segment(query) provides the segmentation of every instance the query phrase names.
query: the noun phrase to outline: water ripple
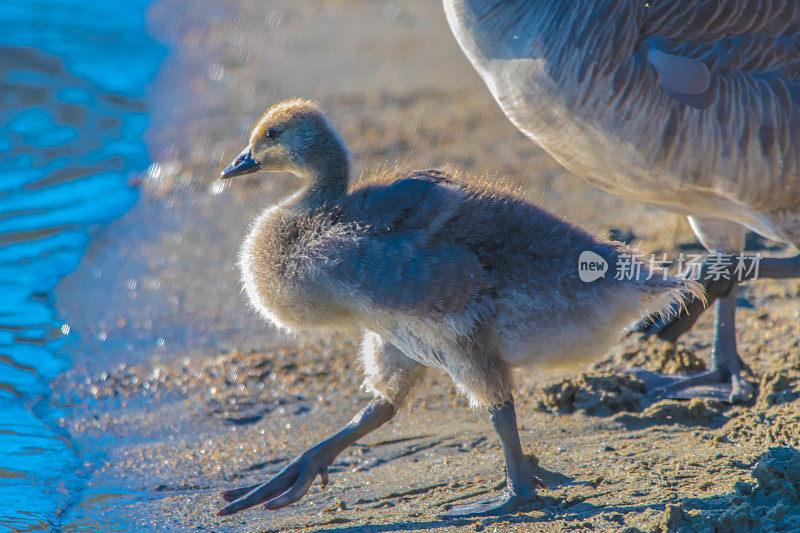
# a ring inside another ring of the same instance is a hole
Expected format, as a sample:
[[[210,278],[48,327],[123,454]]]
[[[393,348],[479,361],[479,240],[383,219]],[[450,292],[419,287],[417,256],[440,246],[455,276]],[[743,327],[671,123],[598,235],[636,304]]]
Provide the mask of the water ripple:
[[[70,329],[53,308],[53,293],[58,283],[78,265],[90,240],[90,228],[122,216],[135,202],[139,192],[128,184],[133,174],[144,171],[149,163],[146,146],[141,139],[149,121],[144,97],[166,50],[145,33],[145,0],[116,3],[87,0],[30,0],[3,4],[3,30],[0,34],[0,255],[0,499],[0,531],[34,531],[58,529],[61,515],[77,498],[81,460],[67,436],[53,422],[65,412],[51,397],[49,382],[69,366],[69,357],[60,350]]]

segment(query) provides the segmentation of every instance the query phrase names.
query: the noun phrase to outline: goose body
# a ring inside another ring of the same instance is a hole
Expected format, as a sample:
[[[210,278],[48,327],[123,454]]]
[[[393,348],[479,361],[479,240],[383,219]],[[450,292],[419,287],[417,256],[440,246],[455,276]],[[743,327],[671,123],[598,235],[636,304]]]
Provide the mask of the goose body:
[[[306,188],[289,200],[266,210],[256,221],[242,247],[240,265],[246,292],[253,306],[271,323],[294,332],[347,331],[363,333],[362,363],[366,374],[365,385],[376,398],[343,429],[305,452],[269,482],[224,492],[229,504],[219,512],[227,515],[265,501],[268,508],[280,508],[300,498],[318,474],[327,481],[327,467],[347,445],[389,420],[425,366],[445,370],[474,406],[488,408],[507,457],[509,491],[502,499],[465,508],[463,514],[501,514],[533,499],[545,473],[531,467],[522,454],[514,415],[512,368],[537,363],[575,364],[604,351],[642,310],[657,310],[697,288],[692,282],[650,275],[646,268],[631,276],[616,276],[615,266],[634,253],[621,244],[599,241],[584,231],[507,192],[483,184],[475,185],[438,171],[388,172],[349,188],[349,162],[344,144],[316,106],[304,100],[291,100],[272,107],[254,129],[250,144],[222,174],[226,178],[259,170],[285,170],[306,179]],[[578,265],[584,253],[607,268],[606,275],[582,281]]]
[[[512,122],[569,170],[610,193],[696,217],[734,222],[773,239],[795,245],[800,242],[800,3],[793,1],[732,0],[699,2],[692,0],[588,0],[584,2],[562,2],[558,0],[444,0],[448,20],[462,48]]]
[[[711,252],[734,255],[743,251],[746,228],[783,243],[800,247],[800,2],[793,0],[589,0],[578,2],[555,0],[444,0],[446,15],[457,40],[510,121],[569,170],[607,192],[689,216],[689,223],[703,245]],[[751,399],[755,389],[740,375],[748,368],[737,353],[735,331],[737,284],[744,279],[703,279],[709,301],[719,298],[712,369],[708,373],[669,385],[678,398],[709,394],[733,401]],[[696,301],[667,321],[658,320],[648,331],[674,343],[697,319],[706,305]],[[800,277],[800,256],[791,260],[761,262],[761,277]]]

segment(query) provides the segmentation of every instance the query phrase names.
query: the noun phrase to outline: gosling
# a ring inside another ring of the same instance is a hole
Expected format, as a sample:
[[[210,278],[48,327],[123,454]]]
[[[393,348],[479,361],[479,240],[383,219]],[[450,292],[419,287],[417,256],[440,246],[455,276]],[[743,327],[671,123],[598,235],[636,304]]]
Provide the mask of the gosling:
[[[349,190],[350,158],[342,140],[315,103],[296,98],[271,107],[253,129],[249,144],[221,174],[222,179],[263,171],[293,173],[305,181],[305,189],[279,205],[271,207],[257,218],[241,249],[240,264],[245,290],[253,306],[273,325],[291,331],[351,331],[363,335],[361,360],[373,400],[337,433],[305,451],[267,482],[223,492],[227,504],[218,514],[229,515],[262,503],[272,511],[300,500],[318,475],[325,486],[329,467],[343,450],[391,419],[426,366],[446,371],[474,407],[486,408],[504,449],[507,471],[507,490],[497,498],[453,508],[448,517],[505,514],[535,499],[535,487],[545,487],[543,470],[538,471],[525,459],[518,434],[513,396],[513,369],[527,364],[580,363],[608,349],[620,332],[644,311],[654,312],[699,289],[689,281],[653,276],[643,267],[631,277],[612,275],[612,266],[635,256],[624,245],[599,241],[584,231],[511,194],[486,185],[476,186],[438,171],[391,172]],[[582,280],[578,260],[591,259],[602,274],[604,265],[610,266],[604,277]]]

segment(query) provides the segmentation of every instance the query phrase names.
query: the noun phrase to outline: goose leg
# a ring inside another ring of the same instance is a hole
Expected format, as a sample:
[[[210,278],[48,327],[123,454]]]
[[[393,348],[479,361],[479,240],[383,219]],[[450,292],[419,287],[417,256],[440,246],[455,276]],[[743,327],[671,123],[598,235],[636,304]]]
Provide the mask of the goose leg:
[[[536,475],[523,453],[517,428],[514,403],[512,399],[500,405],[494,406],[489,409],[490,417],[494,427],[501,441],[505,457],[507,469],[507,487],[504,494],[492,499],[456,506],[439,517],[444,519],[477,516],[503,515],[535,500],[537,487],[548,488],[544,481]]]
[[[756,279],[785,279],[800,278],[800,255],[786,258],[759,258],[758,267],[744,272],[737,272],[734,264],[728,266],[728,270],[725,275],[719,279],[707,279],[703,280],[707,305],[703,305],[702,301],[693,297],[687,302],[675,303],[667,314],[667,318],[660,318],[653,315],[648,315],[641,319],[634,328],[646,336],[655,335],[665,341],[675,343],[681,335],[689,331],[700,316],[711,303],[730,294],[735,282],[739,282]],[[703,263],[702,272],[707,272],[708,261]]]
[[[706,302],[693,296],[685,301],[673,303],[668,312],[658,315],[647,315],[641,318],[634,327],[635,331],[644,334],[645,338],[655,335],[661,340],[675,344],[680,337],[689,331],[709,306],[719,298],[729,294],[733,285],[732,279],[703,280]]]
[[[708,371],[693,375],[662,375],[640,370],[632,372],[643,380],[649,389],[653,389],[656,394],[672,398],[687,399],[698,397],[713,397],[733,403],[750,401],[754,394],[753,386],[742,377],[743,372],[750,370],[738,354],[736,342],[735,320],[738,286],[734,284],[728,295],[719,299],[716,305],[716,318],[712,368]]]
[[[276,475],[266,482],[222,492],[221,496],[230,503],[219,511],[218,515],[230,515],[262,503],[266,509],[275,510],[295,502],[302,498],[319,474],[323,485],[327,484],[328,478],[327,468],[343,450],[393,418],[396,411],[395,405],[384,399],[376,399],[359,412],[350,422],[332,436],[307,450],[290,463]]]
[[[637,325],[637,330],[646,334],[646,336],[655,335],[662,340],[674,343],[684,334],[690,330],[708,306],[718,298],[726,296],[731,290],[733,277],[727,276],[710,276],[706,275],[712,263],[717,266],[708,256],[700,266],[701,275],[697,280],[703,284],[706,294],[706,304],[694,297],[682,307],[680,303],[672,307],[666,318],[658,318],[651,315],[643,318]],[[710,253],[738,253],[744,249],[746,229],[737,223],[721,220],[690,216],[686,218],[699,241]]]
[[[736,339],[735,321],[738,286],[734,285],[729,295],[717,301],[716,308],[715,336],[712,361],[712,368],[708,371],[664,387],[664,393],[670,396],[688,398],[699,396],[715,396],[724,398],[732,403],[749,401],[754,395],[754,387],[742,377],[742,373],[750,370],[738,354]]]
[[[738,287],[737,282],[758,279],[788,279],[800,277],[800,255],[787,258],[761,258],[758,263],[758,268],[750,270],[744,275],[737,274],[732,267],[727,276],[731,280],[726,294],[714,293],[707,294],[709,300],[716,299],[716,312],[715,337],[711,370],[691,376],[681,375],[663,375],[638,369],[628,371],[643,381],[649,390],[668,397],[683,399],[698,397],[714,397],[733,403],[750,401],[754,394],[753,386],[743,378],[742,373],[751,371],[739,356],[736,344],[735,321]],[[715,287],[724,288],[724,283],[718,283]]]

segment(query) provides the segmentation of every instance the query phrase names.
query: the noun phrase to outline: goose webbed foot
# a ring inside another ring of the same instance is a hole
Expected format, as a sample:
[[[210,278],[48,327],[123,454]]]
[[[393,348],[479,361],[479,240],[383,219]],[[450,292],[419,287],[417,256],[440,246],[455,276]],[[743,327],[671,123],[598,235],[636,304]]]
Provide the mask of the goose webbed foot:
[[[747,403],[755,396],[755,390],[752,384],[743,377],[742,370],[731,371],[727,369],[718,368],[694,374],[661,374],[640,369],[633,369],[628,371],[642,381],[649,392],[654,396],[661,398],[683,399],[704,398],[712,398],[731,403]]]

